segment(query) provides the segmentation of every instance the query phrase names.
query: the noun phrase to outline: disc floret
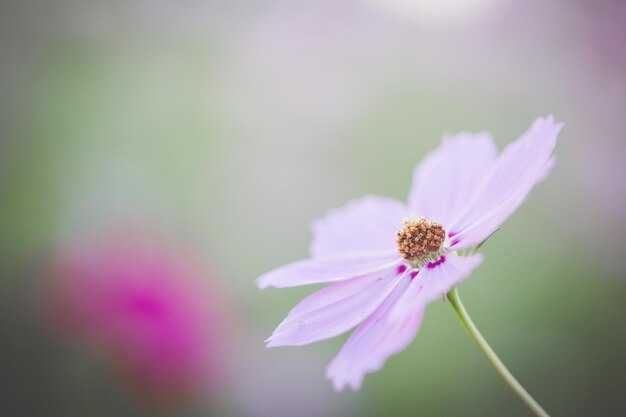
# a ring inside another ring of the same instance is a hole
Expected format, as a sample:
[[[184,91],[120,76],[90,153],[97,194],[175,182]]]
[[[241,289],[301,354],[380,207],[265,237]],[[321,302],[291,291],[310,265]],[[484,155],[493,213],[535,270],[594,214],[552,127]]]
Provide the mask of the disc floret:
[[[446,237],[446,233],[441,224],[435,221],[431,221],[423,217],[412,217],[404,219],[403,223],[403,227],[396,232],[396,240],[399,252],[404,259],[413,262],[421,263],[429,261],[435,261],[439,258],[440,252]]]

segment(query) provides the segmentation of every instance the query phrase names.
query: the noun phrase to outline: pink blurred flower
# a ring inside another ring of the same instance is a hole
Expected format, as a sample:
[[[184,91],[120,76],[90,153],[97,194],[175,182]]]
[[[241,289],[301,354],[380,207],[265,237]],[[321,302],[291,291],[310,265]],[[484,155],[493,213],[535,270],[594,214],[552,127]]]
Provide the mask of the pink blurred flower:
[[[556,124],[551,116],[546,119],[538,119],[527,132],[499,154],[489,134],[460,134],[453,137],[445,137],[440,147],[427,156],[416,169],[407,204],[379,196],[364,197],[330,213],[314,223],[310,259],[295,262],[267,273],[257,280],[260,287],[288,287],[320,283],[332,284],[309,296],[292,309],[268,340],[268,346],[302,345],[337,336],[359,325],[326,370],[337,391],[348,385],[353,389],[359,389],[365,374],[379,370],[390,356],[404,349],[416,335],[427,304],[443,296],[467,277],[483,260],[475,250],[497,230],[525,199],[534,186],[546,177],[554,163],[553,150],[562,124]]]
[[[178,396],[200,391],[218,382],[223,375],[226,334],[222,307],[219,303],[220,294],[213,283],[210,293],[208,284],[196,280],[204,275],[179,252],[142,240],[115,239],[106,242],[71,248],[62,253],[55,266],[57,277],[50,299],[53,313],[65,332],[102,349],[114,359],[130,382],[144,394],[157,398],[163,394]]]

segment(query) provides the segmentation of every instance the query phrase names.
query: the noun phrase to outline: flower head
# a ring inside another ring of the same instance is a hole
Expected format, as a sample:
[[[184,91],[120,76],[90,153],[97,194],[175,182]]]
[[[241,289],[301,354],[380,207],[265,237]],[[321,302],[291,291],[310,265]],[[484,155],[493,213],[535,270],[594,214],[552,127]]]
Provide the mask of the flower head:
[[[561,125],[550,117],[537,119],[528,131],[499,154],[489,134],[461,134],[444,138],[440,147],[429,154],[415,170],[408,204],[380,196],[368,196],[354,201],[342,208],[330,211],[327,216],[314,222],[310,258],[280,267],[258,278],[259,287],[288,287],[321,283],[329,285],[307,297],[293,308],[267,341],[268,347],[306,344],[330,338],[356,328],[326,370],[337,391],[346,388],[359,389],[365,374],[381,369],[388,357],[404,349],[415,337],[428,304],[442,297],[471,273],[482,261],[482,256],[473,250],[492,235],[525,199],[534,186],[546,177],[554,163],[553,151]]]
[[[63,334],[70,334],[80,341],[89,343],[104,351],[129,382],[143,394],[159,400],[169,396],[188,396],[204,390],[208,385],[216,384],[223,375],[224,345],[226,325],[214,286],[209,290],[207,283],[201,283],[196,279],[203,276],[181,252],[142,238],[136,239],[126,236],[64,249],[54,266],[57,278],[48,295],[51,311],[62,326]]]

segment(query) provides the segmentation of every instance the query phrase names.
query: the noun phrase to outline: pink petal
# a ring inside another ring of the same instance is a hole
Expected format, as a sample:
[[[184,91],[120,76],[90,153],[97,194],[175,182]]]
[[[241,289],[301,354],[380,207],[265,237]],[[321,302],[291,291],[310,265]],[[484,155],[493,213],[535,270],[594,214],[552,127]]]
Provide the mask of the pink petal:
[[[371,195],[350,202],[342,208],[331,210],[324,218],[316,220],[312,227],[313,239],[310,250],[312,256],[316,257],[347,252],[378,250],[396,250],[395,231],[401,227],[402,220],[409,215],[409,211],[405,204],[397,200]]]
[[[382,368],[388,357],[404,349],[415,337],[423,316],[423,308],[416,308],[405,316],[403,320],[391,320],[389,316],[390,311],[394,304],[407,288],[411,279],[406,275],[381,305],[353,333],[348,339],[338,354],[329,365],[326,372],[327,378],[331,379],[336,390],[341,391],[347,384],[354,390],[360,389],[365,374],[376,371]]]
[[[285,320],[281,323],[268,340],[268,347],[292,345],[298,346],[334,337],[348,331],[369,316],[383,301],[398,283],[405,272],[406,268],[393,268],[377,273],[355,278],[332,285],[314,293],[292,309]]]
[[[271,286],[279,288],[298,286],[312,284],[337,282],[363,275],[379,272],[402,263],[400,256],[395,251],[389,252],[375,252],[314,258],[298,261],[278,268],[263,275],[257,280],[257,284],[261,289]]]
[[[438,262],[428,264],[415,276],[410,285],[396,304],[391,314],[393,319],[401,319],[411,312],[417,305],[423,308],[429,303],[444,296],[464,279],[468,277],[475,268],[481,264],[483,258],[481,254],[465,257],[450,254],[442,257]]]
[[[441,223],[444,227],[450,225],[450,223],[473,195],[496,158],[497,150],[490,136],[485,133],[474,134],[462,133],[454,136],[444,137],[441,145],[427,156],[414,171],[412,187],[409,196],[409,205],[414,215],[423,216]]]
[[[554,163],[552,153],[556,143],[557,135],[564,124],[555,122],[550,115],[547,119],[540,118],[535,121],[530,129],[516,141],[505,148],[492,167],[481,188],[467,205],[466,209],[460,212],[448,231],[454,232],[454,238],[452,244],[453,249],[461,249],[475,246],[485,240],[499,228],[502,224],[521,204],[535,185],[546,177]]]

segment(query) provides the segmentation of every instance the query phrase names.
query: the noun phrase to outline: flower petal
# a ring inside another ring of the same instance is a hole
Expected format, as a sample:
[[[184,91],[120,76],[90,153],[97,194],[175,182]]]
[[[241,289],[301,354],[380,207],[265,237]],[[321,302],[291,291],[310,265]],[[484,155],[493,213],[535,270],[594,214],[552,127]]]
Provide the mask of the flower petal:
[[[407,288],[410,282],[410,278],[405,276],[386,299],[353,333],[348,339],[340,351],[327,368],[326,377],[331,379],[336,390],[341,392],[347,384],[354,390],[359,390],[365,374],[377,371],[382,368],[388,357],[404,349],[413,339],[417,332],[423,316],[424,308],[416,308],[405,316],[403,320],[391,320],[389,316],[390,311],[394,304]]]
[[[502,224],[521,204],[535,185],[546,177],[554,163],[552,153],[556,143],[557,135],[562,127],[562,123],[555,123],[553,117],[549,115],[547,119],[540,118],[536,120],[528,131],[517,140],[505,148],[493,166],[476,196],[457,217],[450,228],[454,236],[451,246],[455,249],[463,249],[478,245],[496,231]]]
[[[365,252],[357,254],[347,254],[340,256],[317,258],[312,258],[295,262],[278,268],[263,275],[257,281],[258,287],[262,289],[271,286],[279,288],[298,286],[312,284],[337,282],[367,274],[379,272],[402,263],[400,256],[395,252]]]
[[[414,171],[412,187],[409,196],[409,207],[414,215],[423,216],[447,226],[463,208],[467,201],[473,195],[496,158],[497,150],[490,135],[486,133],[470,134],[466,132],[452,136],[444,137],[440,146],[424,158]]]
[[[293,345],[297,346],[307,344],[337,336],[351,329],[370,315],[383,301],[398,283],[405,272],[406,267],[393,267],[387,270],[351,279],[331,285],[312,294],[291,310],[287,317],[277,328],[267,342],[268,347]]]
[[[470,275],[473,270],[482,263],[483,258],[481,254],[464,257],[450,254],[445,256],[442,256],[440,260],[434,263],[427,264],[415,277],[408,288],[400,298],[393,309],[391,315],[392,319],[401,319],[411,312],[417,305],[423,308],[429,303],[435,300],[443,297],[453,288]]]
[[[395,250],[396,246],[395,239],[395,231],[401,227],[402,220],[409,215],[409,211],[405,204],[399,201],[374,195],[370,195],[352,201],[342,208],[332,210],[324,217],[315,221],[312,226],[313,239],[310,249],[312,257],[349,252],[377,250]]]

